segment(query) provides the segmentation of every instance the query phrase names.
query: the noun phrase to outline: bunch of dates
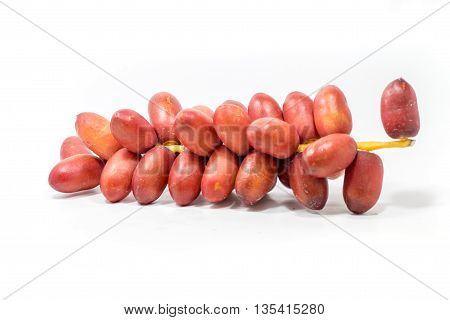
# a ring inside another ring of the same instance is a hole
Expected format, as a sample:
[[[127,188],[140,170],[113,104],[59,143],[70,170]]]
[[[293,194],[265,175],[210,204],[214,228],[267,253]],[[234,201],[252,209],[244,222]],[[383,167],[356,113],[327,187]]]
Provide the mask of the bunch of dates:
[[[382,158],[369,151],[386,147],[410,146],[420,127],[416,95],[412,87],[404,79],[397,79],[386,87],[381,98],[381,117],[385,130],[390,137],[398,140],[387,142],[356,142],[350,135],[352,128],[352,116],[343,92],[334,85],[324,86],[313,99],[303,93],[293,92],[288,95],[282,107],[269,95],[259,92],[252,97],[247,107],[238,101],[228,100],[213,110],[205,106],[200,106],[184,109],[172,94],[165,92],[156,93],[148,102],[149,121],[132,109],[122,109],[114,113],[110,121],[95,113],[87,112],[77,115],[75,126],[78,136],[65,138],[60,151],[61,161],[51,170],[48,181],[51,187],[59,192],[70,193],[100,187],[102,193],[109,202],[119,202],[132,192],[139,204],[149,204],[157,200],[168,186],[171,197],[180,206],[190,205],[200,194],[210,203],[225,201],[234,189],[240,201],[247,205],[254,205],[275,187],[278,178],[286,187],[291,188],[296,199],[306,208],[318,211],[325,206],[328,196],[328,179],[334,179],[344,174],[343,197],[349,211],[358,214],[365,213],[375,205],[381,193],[383,176]]]

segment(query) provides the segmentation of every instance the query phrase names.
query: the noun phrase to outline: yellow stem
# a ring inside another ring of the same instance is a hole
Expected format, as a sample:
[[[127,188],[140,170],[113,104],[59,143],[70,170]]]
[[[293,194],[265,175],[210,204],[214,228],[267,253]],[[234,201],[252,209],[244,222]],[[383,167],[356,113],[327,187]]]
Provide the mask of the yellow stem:
[[[174,140],[167,140],[169,141],[165,141],[163,144],[163,146],[167,146],[178,145],[178,142]]]
[[[402,148],[414,146],[415,140],[409,139],[399,139],[401,140],[383,141],[371,141],[357,142],[357,149],[365,151],[371,151],[380,149],[391,148]],[[173,152],[181,153],[181,152],[185,151],[185,147],[183,145],[179,145],[177,141],[167,141],[162,145]],[[297,149],[297,152],[303,152],[310,144],[315,141],[311,141],[311,142],[300,144]]]
[[[186,148],[182,145],[166,145],[164,144],[165,147],[171,151],[175,153],[180,153],[184,151],[185,149]]]
[[[186,148],[182,145],[180,145],[178,141],[170,140],[163,142],[163,146],[165,147],[171,151],[175,153],[180,153],[184,151],[185,149]]]
[[[360,150],[366,151],[370,151],[387,148],[402,148],[409,147],[414,145],[415,141],[411,139],[399,139],[401,140],[383,141],[373,141],[357,142],[357,148]],[[300,144],[298,147],[297,152],[302,152],[308,147],[310,143],[306,143],[304,144]]]
[[[371,141],[363,142],[359,142],[358,141],[357,146],[359,150],[370,151],[387,148],[403,148],[413,146],[415,142],[415,140],[409,139],[401,139],[399,140],[395,140],[383,142]]]
[[[304,151],[311,143],[306,143],[304,144],[300,144],[297,149],[297,152],[300,153]]]

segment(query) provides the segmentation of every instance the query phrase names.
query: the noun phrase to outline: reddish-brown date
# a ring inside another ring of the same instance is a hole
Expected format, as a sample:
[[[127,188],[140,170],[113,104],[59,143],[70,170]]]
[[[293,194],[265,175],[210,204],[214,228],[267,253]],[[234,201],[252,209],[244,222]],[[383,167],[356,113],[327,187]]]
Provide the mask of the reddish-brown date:
[[[317,94],[314,101],[314,106],[313,110],[315,126],[318,134],[322,137],[335,133],[344,133],[349,134],[352,129],[352,118],[350,110],[348,107],[347,101],[342,91],[337,86],[329,85],[322,88]]]
[[[282,120],[275,118],[261,118],[256,120],[251,123],[247,130],[247,136],[249,144],[256,150],[273,156],[274,157],[282,159],[290,157],[297,149],[299,142],[299,138],[296,130],[294,126]]]
[[[276,182],[277,176],[277,166],[275,160],[268,155],[257,151],[252,151],[244,159],[238,171],[235,184],[236,194],[243,203],[247,205],[254,205],[264,197],[273,187]]]
[[[119,142],[113,136],[110,129],[110,122],[105,118],[95,113],[86,112],[78,115],[76,119],[75,127],[78,135],[87,147],[103,159],[107,160],[118,150],[122,148]]]
[[[289,172],[289,182],[295,196],[302,205],[313,210],[321,210],[326,204],[328,197],[328,183],[326,178],[320,178],[308,175],[305,169],[304,163],[302,159],[303,154],[297,154],[290,163]]]
[[[168,180],[168,178],[172,164],[175,159],[175,154],[171,151],[161,145],[157,145],[148,151],[146,153],[141,159],[134,172],[132,179],[132,189],[135,199],[141,204],[148,204],[158,199],[161,195],[166,187]]]
[[[176,116],[182,108],[181,105],[175,96],[167,92],[159,92],[153,96],[149,101],[148,106],[148,111],[151,122],[158,136],[159,141],[163,143],[167,141],[175,141],[176,137],[174,127],[175,118]]]
[[[118,202],[125,198],[131,192],[131,182],[134,170],[139,161],[140,156],[131,152],[125,148],[124,148],[117,151],[107,162],[101,175],[100,186],[102,193],[107,200],[111,202]]]
[[[208,201],[213,203],[225,200],[230,194],[234,188],[235,181],[239,166],[237,157],[224,146],[219,146],[213,153],[209,159],[201,181],[201,189],[203,197]]]
[[[63,141],[63,142],[60,149],[60,159],[62,160],[71,156],[79,154],[92,154],[90,150],[83,142],[78,136],[71,136],[67,138]]]
[[[210,108],[206,106],[200,105],[194,107],[191,109],[195,109],[200,111],[204,113],[210,117],[213,118],[214,116],[214,111]]]
[[[280,107],[276,100],[270,96],[264,93],[256,93],[251,99],[248,106],[248,114],[251,121],[261,118],[266,117],[271,117],[283,120],[283,115]]]
[[[283,117],[285,121],[295,126],[300,139],[300,143],[304,143],[311,140],[316,139],[319,137],[316,131],[315,127],[313,109],[314,104],[312,100],[306,95],[300,92],[292,92],[287,96],[285,101],[283,105]]]
[[[353,138],[346,134],[335,133],[321,138],[310,144],[303,153],[303,157],[302,158],[305,164],[305,170],[307,174],[324,178],[332,175],[346,168],[353,160],[357,152],[357,145]]]
[[[217,146],[221,144],[221,142],[214,128],[213,119],[205,113],[197,109],[190,108],[182,110],[177,116],[175,122],[175,130],[177,139],[187,148],[196,154],[202,156],[207,156],[211,154]]]
[[[229,99],[229,100],[224,101],[222,104],[222,105],[229,104],[235,105],[240,107],[247,112],[247,108],[242,103],[238,101]]]
[[[129,109],[121,109],[113,114],[110,125],[112,134],[119,143],[130,151],[136,153],[144,153],[155,145],[158,141],[158,139],[155,131],[151,124],[142,116],[138,113]]]
[[[217,108],[214,114],[213,122],[216,132],[223,143],[232,151],[238,155],[246,155],[250,147],[247,138],[247,129],[250,123],[250,119],[245,107],[234,102],[225,102]]]
[[[350,166],[345,170],[345,174],[343,192],[345,202],[349,210],[357,214],[361,214],[366,212],[374,206],[378,200],[382,189],[383,173],[383,166],[381,158],[377,155],[373,153],[362,151],[358,151],[357,155]]]
[[[334,173],[326,177],[331,180],[335,180],[342,176],[343,175],[344,175],[345,170],[341,170],[339,171]]]
[[[284,159],[280,159],[278,165],[278,178],[283,185],[288,188],[292,188],[290,187],[289,176],[289,169],[290,161],[291,161],[293,157],[289,157],[291,158]]]
[[[194,201],[198,196],[200,192],[203,170],[204,172],[204,164],[203,160],[204,159],[187,150],[177,156],[170,170],[168,181],[168,186],[171,196],[176,203],[181,206],[187,205]]]
[[[57,191],[65,193],[71,193],[91,189],[99,185],[100,179],[104,164],[102,160],[93,155],[83,154],[77,154],[64,159],[54,166],[49,175],[48,180],[50,186]]]
[[[416,95],[414,90],[410,84],[401,78],[390,83],[383,92],[381,100],[381,116],[384,128],[386,132],[390,137],[395,139],[402,138],[413,137],[418,134],[420,127],[420,121]]]

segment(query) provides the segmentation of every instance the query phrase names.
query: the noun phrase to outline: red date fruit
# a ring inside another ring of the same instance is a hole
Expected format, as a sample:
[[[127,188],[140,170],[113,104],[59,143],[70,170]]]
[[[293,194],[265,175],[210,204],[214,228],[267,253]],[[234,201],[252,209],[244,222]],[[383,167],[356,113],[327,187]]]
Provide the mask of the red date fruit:
[[[337,86],[329,85],[322,88],[315,97],[314,104],[314,118],[316,130],[321,137],[336,133],[342,133],[349,134],[352,129],[352,118],[351,113],[348,107],[346,99],[342,91]]]
[[[235,105],[239,107],[240,107],[247,112],[247,108],[240,102],[235,100],[227,100],[223,102],[222,105],[230,104]]]
[[[234,188],[235,181],[239,166],[237,157],[224,146],[219,146],[214,152],[209,159],[201,182],[201,189],[203,197],[208,201],[213,203],[225,200],[230,194]]]
[[[250,123],[250,119],[248,115],[245,107],[233,102],[225,102],[216,109],[213,120],[214,126],[219,137],[224,144],[232,151],[238,155],[246,155],[250,147],[248,143],[247,134],[247,129]]]
[[[155,145],[158,140],[156,133],[151,124],[143,117],[135,111],[128,109],[123,109],[114,113],[110,125],[112,134],[119,143],[130,151],[136,153],[144,153]]]
[[[313,210],[321,210],[326,204],[328,197],[328,183],[326,178],[318,178],[307,174],[305,168],[302,158],[303,154],[297,154],[291,162],[290,164],[289,171],[290,185],[297,200],[304,206]]]
[[[213,119],[203,112],[196,109],[191,108],[182,110],[177,116],[175,122],[175,130],[177,139],[187,148],[196,154],[202,156],[207,156],[211,154],[217,146],[221,144],[221,142],[213,126]]]
[[[95,188],[99,183],[104,164],[102,160],[93,155],[83,154],[77,154],[61,160],[50,172],[48,180],[50,186],[57,191],[65,193],[70,193]]]
[[[158,199],[161,195],[166,187],[171,167],[175,157],[174,153],[161,145],[157,145],[148,151],[141,159],[134,172],[132,179],[132,189],[135,199],[141,204],[148,204]]]
[[[296,130],[294,126],[284,121],[274,118],[261,118],[252,122],[247,130],[247,136],[249,144],[256,150],[273,156],[274,157],[282,159],[290,157],[297,149],[299,142],[299,138]]]
[[[283,185],[288,188],[292,188],[290,187],[289,176],[289,170],[290,162],[292,161],[293,157],[291,157],[291,158],[279,160],[278,169],[278,178]]]
[[[386,132],[390,137],[395,139],[402,138],[413,137],[418,134],[420,127],[420,121],[416,95],[414,90],[409,83],[400,78],[390,83],[383,92],[381,100],[381,115],[384,128]]]
[[[240,167],[237,175],[235,184],[236,194],[245,205],[254,205],[259,201],[272,189],[276,182],[277,176],[277,168],[275,160],[268,155],[256,151],[252,151],[244,159]]]
[[[328,176],[326,177],[331,180],[335,180],[342,176],[344,174],[345,170],[341,170],[339,171],[334,173]]]
[[[295,126],[300,139],[300,143],[304,143],[313,139],[319,138],[315,128],[313,109],[314,104],[312,100],[306,95],[300,92],[292,92],[287,96],[285,101],[283,105],[283,117],[285,121]]]
[[[346,134],[335,133],[321,138],[310,144],[303,153],[303,160],[305,164],[305,169],[307,174],[317,177],[321,177],[324,178],[332,175],[346,168],[352,162],[356,155],[357,151],[357,145],[353,138]]]
[[[179,102],[176,97],[171,94],[167,92],[161,92],[156,94],[149,100],[148,107],[149,116],[152,124],[158,136],[159,141],[163,143],[167,141],[175,141],[176,137],[174,127],[175,118],[176,116],[182,108]]]
[[[178,205],[183,206],[187,205],[194,201],[198,196],[200,192],[203,170],[204,172],[204,166],[203,159],[188,150],[181,153],[175,160],[171,168],[168,180],[168,185],[169,191],[173,199]]]
[[[214,111],[210,108],[206,106],[201,105],[197,106],[196,106],[191,109],[195,109],[198,110],[204,113],[210,117],[213,118],[214,116]]]
[[[79,154],[92,154],[90,150],[83,142],[78,136],[71,136],[67,138],[63,141],[63,142],[60,149],[60,159],[62,160],[71,156]]]
[[[345,173],[343,193],[345,202],[350,211],[357,214],[361,214],[366,212],[374,206],[378,200],[382,189],[383,173],[383,166],[381,158],[377,155],[373,153],[363,151],[359,151],[351,165],[346,169]]]
[[[110,122],[103,117],[94,113],[86,112],[78,115],[75,124],[76,130],[78,135],[87,147],[103,159],[107,160],[118,150],[123,147],[116,140],[112,134],[110,128]]]
[[[256,93],[251,99],[248,106],[248,114],[252,122],[253,121],[260,118],[267,117],[271,117],[283,120],[283,115],[279,105],[274,98],[266,94],[262,93]]]
[[[134,171],[139,161],[139,156],[129,151],[125,148],[123,148],[116,152],[107,162],[101,175],[100,184],[100,188],[105,198],[111,202],[118,202],[125,198],[131,192],[131,182]]]

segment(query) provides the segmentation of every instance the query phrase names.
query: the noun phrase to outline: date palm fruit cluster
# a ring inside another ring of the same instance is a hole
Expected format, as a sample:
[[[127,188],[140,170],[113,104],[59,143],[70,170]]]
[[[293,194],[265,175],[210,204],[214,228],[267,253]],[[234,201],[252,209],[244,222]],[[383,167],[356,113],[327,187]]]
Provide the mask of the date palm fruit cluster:
[[[162,92],[155,94],[148,103],[149,121],[133,110],[123,109],[115,112],[110,121],[95,113],[86,112],[78,115],[75,125],[78,136],[69,137],[63,142],[60,152],[61,161],[50,171],[49,185],[56,190],[67,193],[90,189],[99,185],[103,195],[110,202],[122,201],[131,191],[139,204],[150,204],[159,198],[167,186],[174,201],[181,206],[189,205],[201,194],[208,201],[214,203],[225,200],[234,189],[239,199],[246,205],[254,205],[274,188],[278,177],[285,186],[291,188],[296,199],[306,208],[318,211],[325,206],[328,196],[328,179],[334,179],[344,173],[343,196],[349,211],[359,214],[366,212],[376,204],[382,188],[383,168],[381,157],[369,151],[384,148],[411,146],[420,126],[416,95],[412,87],[402,78],[388,84],[381,97],[381,117],[386,133],[395,140],[384,142],[357,142],[349,135],[352,129],[352,116],[343,92],[333,84],[323,87],[313,100],[303,93],[293,92],[288,95],[282,107],[269,95],[260,92],[252,96],[247,109],[241,102],[226,100],[214,111],[203,105],[182,110],[179,101],[170,93]]]

